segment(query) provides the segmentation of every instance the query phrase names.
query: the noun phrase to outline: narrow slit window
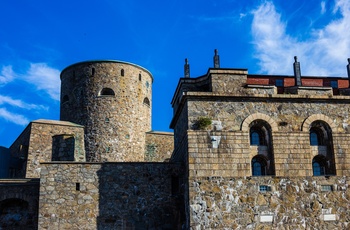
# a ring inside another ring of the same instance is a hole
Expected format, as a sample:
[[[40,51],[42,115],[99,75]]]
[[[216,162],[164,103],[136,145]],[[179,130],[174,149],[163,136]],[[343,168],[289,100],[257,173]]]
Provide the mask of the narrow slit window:
[[[68,95],[64,95],[62,99],[62,103],[68,102],[69,100],[69,96]]]
[[[76,191],[80,191],[80,183],[76,183]]]
[[[147,97],[145,98],[144,99],[143,103],[148,106],[150,106],[150,102],[148,98]]]
[[[124,76],[124,69],[121,69],[121,76]]]

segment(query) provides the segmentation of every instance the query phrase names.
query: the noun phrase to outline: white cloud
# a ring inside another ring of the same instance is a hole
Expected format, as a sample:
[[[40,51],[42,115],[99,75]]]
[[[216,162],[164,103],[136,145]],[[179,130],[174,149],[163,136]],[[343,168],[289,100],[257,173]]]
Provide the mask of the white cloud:
[[[2,67],[0,75],[0,84],[5,84],[12,81],[15,77],[15,73],[13,71],[12,66],[8,65],[10,66],[6,66]]]
[[[0,108],[0,118],[4,119],[8,121],[16,124],[21,125],[23,126],[28,124],[29,122],[29,120],[25,117],[22,115],[17,114],[13,113],[12,113],[8,111],[4,108]]]
[[[55,100],[59,100],[60,98],[60,71],[56,69],[50,67],[45,63],[30,63],[30,68],[24,76],[23,76],[25,80],[29,83],[34,84],[37,88],[39,90],[43,90],[45,91],[49,94],[51,98]]]
[[[10,98],[12,97],[4,96],[0,95],[0,105],[4,104],[8,104],[12,106],[17,107],[24,109],[43,109],[47,110],[48,108],[44,106],[40,105],[30,104],[26,103],[21,100]]]
[[[333,75],[345,76],[346,70],[347,59],[350,54],[350,17],[350,2],[347,0],[337,0],[333,12],[339,12],[341,17],[336,20],[332,20],[324,27],[313,31],[310,35],[309,39],[302,41],[298,40],[297,35],[294,37],[286,33],[286,28],[287,22],[281,21],[281,15],[277,12],[273,3],[268,1],[261,4],[257,9],[252,12],[253,16],[252,28],[253,40],[256,50],[256,57],[259,58],[261,70],[269,74],[292,74],[292,68],[293,56],[298,56],[301,63],[301,70],[303,75]]]

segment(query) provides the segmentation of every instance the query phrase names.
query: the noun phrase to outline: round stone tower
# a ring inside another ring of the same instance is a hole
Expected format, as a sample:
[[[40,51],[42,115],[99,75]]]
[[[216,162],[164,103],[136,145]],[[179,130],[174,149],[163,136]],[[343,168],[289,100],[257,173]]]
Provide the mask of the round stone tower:
[[[61,74],[61,93],[60,116],[61,120],[73,122],[85,126],[85,148],[87,160],[95,162],[104,161],[131,162],[134,161],[144,161],[145,143],[145,132],[151,131],[151,116],[152,88],[153,78],[150,72],[144,68],[130,63],[118,61],[102,60],[104,61],[89,61],[74,64],[64,69]]]

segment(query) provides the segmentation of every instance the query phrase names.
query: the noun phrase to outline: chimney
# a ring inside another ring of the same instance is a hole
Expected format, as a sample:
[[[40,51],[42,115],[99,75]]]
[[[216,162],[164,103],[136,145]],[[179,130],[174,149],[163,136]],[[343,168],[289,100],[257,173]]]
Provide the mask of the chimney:
[[[214,64],[214,68],[220,68],[220,59],[218,54],[218,50],[216,48],[214,51],[214,58],[213,56]]]
[[[294,61],[295,59],[294,65],[293,63],[294,74],[296,85],[296,86],[300,86],[302,85],[301,81],[301,77],[300,62],[297,61],[297,56],[294,56]]]
[[[346,59],[348,60],[347,71],[349,82],[350,80],[350,58]],[[349,87],[350,89],[350,84]]]
[[[184,77],[186,78],[190,78],[190,67],[188,63],[188,59],[186,57],[185,61],[184,70]]]

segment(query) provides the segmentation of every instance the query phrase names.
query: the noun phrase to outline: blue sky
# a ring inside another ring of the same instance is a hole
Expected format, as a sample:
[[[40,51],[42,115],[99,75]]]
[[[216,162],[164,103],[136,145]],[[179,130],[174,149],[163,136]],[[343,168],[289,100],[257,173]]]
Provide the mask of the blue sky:
[[[101,59],[112,59],[130,62],[140,65],[151,71],[154,77],[153,92],[153,130],[170,131],[169,126],[172,115],[170,102],[179,78],[183,76],[184,59],[188,57],[191,68],[191,76],[195,77],[205,74],[208,68],[213,66],[212,60],[214,49],[218,49],[222,68],[248,68],[249,73],[262,74],[285,74],[292,75],[292,65],[295,54],[301,63],[302,75],[347,76],[346,70],[347,60],[350,55],[350,0],[319,0],[297,1],[274,0],[268,1],[246,0],[192,0],[154,1],[129,0],[125,1],[113,0],[77,0],[73,1],[21,0],[16,1],[4,0],[1,5],[0,24],[0,146],[9,147],[30,121],[38,119],[59,119],[60,71],[69,65],[81,61]]]

